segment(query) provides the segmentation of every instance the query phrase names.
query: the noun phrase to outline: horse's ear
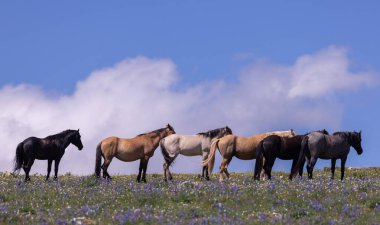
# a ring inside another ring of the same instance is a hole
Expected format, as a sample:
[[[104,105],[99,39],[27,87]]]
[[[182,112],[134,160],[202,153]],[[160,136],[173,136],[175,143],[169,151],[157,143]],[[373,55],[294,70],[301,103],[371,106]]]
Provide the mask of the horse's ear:
[[[78,133],[80,129],[78,129],[77,131]]]

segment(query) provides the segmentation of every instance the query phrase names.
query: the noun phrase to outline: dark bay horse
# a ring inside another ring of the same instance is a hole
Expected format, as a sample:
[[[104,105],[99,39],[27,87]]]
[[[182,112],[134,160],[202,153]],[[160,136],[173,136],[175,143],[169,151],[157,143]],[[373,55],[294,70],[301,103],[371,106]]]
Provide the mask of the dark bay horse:
[[[26,138],[23,142],[19,143],[16,149],[15,165],[14,172],[19,171],[22,167],[26,174],[25,181],[30,181],[29,173],[35,159],[42,160],[48,160],[48,166],[46,180],[48,180],[50,175],[51,167],[53,159],[55,162],[55,173],[54,180],[57,180],[58,167],[61,159],[65,152],[65,148],[66,149],[70,143],[74,145],[80,150],[84,149],[81,140],[81,136],[79,130],[67,130],[60,133],[43,138],[32,137]]]
[[[358,155],[362,155],[363,151],[361,144],[361,132],[336,132],[332,135],[327,135],[315,132],[311,133],[305,137],[302,143],[302,153],[306,156],[308,176],[309,179],[312,179],[312,174],[314,166],[316,163],[318,158],[325,159],[331,159],[331,180],[334,176],[336,160],[339,159],[341,160],[341,180],[343,180],[346,160],[351,146],[356,150]]]
[[[174,129],[168,124],[167,127],[152,131],[148,133],[141,134],[133,138],[127,139],[120,138],[116,137],[109,137],[101,141],[98,145],[96,151],[96,155],[95,176],[100,177],[101,168],[103,171],[103,177],[108,179],[112,179],[111,178],[107,171],[109,165],[114,157],[122,161],[128,162],[133,161],[140,160],[139,173],[137,177],[137,182],[141,181],[146,182],[146,172],[149,159],[153,156],[155,150],[158,146],[161,139],[167,136],[175,133]],[[101,167],[101,157],[104,157],[104,162]],[[143,171],[142,178],[141,176],[142,170]]]
[[[217,139],[225,136],[226,135],[232,134],[232,130],[228,126],[216,129],[205,132],[202,132],[195,135],[186,135],[174,134],[162,139],[160,142],[162,152],[165,162],[163,166],[164,171],[165,182],[167,179],[172,180],[172,176],[169,167],[175,159],[179,154],[187,156],[191,156],[202,155],[203,160],[205,160],[209,157],[211,143]],[[202,166],[202,177],[209,181],[208,165]]]
[[[304,137],[310,133],[302,135],[298,135],[291,137],[283,137],[276,135],[271,135],[265,138],[258,144],[257,149],[257,154],[256,158],[264,157],[266,159],[263,166],[262,160],[256,160],[255,168],[255,172],[254,176],[255,180],[260,180],[260,173],[263,167],[264,167],[264,170],[268,177],[268,179],[271,179],[271,174],[272,168],[277,157],[278,158],[284,160],[293,160],[290,174],[288,179],[292,179],[296,174],[298,170],[300,176],[302,176],[305,160],[298,161],[301,154],[301,144]],[[315,131],[324,134],[329,134],[325,129],[320,131]]]

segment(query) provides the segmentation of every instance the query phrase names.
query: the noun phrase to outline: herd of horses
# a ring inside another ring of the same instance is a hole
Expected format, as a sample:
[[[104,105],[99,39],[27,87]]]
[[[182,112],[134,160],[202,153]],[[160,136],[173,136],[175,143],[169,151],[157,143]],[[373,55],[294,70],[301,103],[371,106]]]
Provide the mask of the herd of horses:
[[[102,140],[96,147],[95,176],[100,177],[102,169],[104,179],[111,179],[108,168],[114,157],[125,162],[140,160],[139,171],[136,182],[146,182],[146,172],[149,161],[159,144],[164,158],[163,171],[165,181],[172,180],[170,166],[179,154],[189,156],[202,155],[202,178],[208,180],[214,166],[216,149],[219,149],[222,159],[219,169],[219,180],[222,181],[225,177],[229,178],[228,166],[234,156],[239,159],[244,160],[256,159],[254,179],[258,180],[266,176],[271,180],[271,171],[276,159],[293,160],[289,177],[290,180],[298,174],[302,177],[303,169],[306,162],[308,178],[312,179],[313,169],[318,159],[331,159],[331,179],[334,178],[336,160],[341,159],[341,179],[343,179],[346,159],[351,146],[361,155],[363,151],[361,144],[361,132],[336,132],[331,135],[325,130],[315,131],[302,135],[298,135],[292,130],[262,133],[247,137],[233,135],[231,130],[228,126],[192,135],[183,135],[177,134],[169,123],[166,127],[159,129],[130,138],[109,137]],[[60,161],[68,145],[73,144],[80,150],[84,149],[79,130],[67,130],[60,133],[43,138],[30,137],[17,145],[14,172],[19,172],[22,167],[25,173],[25,182],[30,180],[29,173],[35,160],[47,160],[48,164],[46,180],[49,180],[52,162],[55,161],[54,180],[57,180],[58,169]]]

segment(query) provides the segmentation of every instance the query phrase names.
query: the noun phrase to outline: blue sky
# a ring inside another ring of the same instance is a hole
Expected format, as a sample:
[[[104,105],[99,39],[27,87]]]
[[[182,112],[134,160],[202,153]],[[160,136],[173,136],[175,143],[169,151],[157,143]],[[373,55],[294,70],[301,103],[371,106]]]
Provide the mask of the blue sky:
[[[251,135],[259,131],[294,128],[300,133],[325,127],[331,131],[340,130],[363,130],[363,142],[364,154],[359,157],[352,150],[347,166],[379,166],[380,162],[377,152],[377,146],[380,109],[378,103],[380,92],[378,84],[380,67],[379,47],[380,33],[378,28],[380,4],[376,1],[276,1],[209,1],[115,1],[105,3],[100,1],[69,1],[54,3],[47,1],[20,2],[10,1],[0,1],[0,89],[7,87],[15,89],[21,85],[26,84],[33,88],[17,94],[35,95],[31,102],[44,99],[50,104],[77,96],[79,81],[86,83],[95,71],[110,68],[126,59],[141,57],[151,60],[168,60],[175,69],[174,82],[167,88],[180,96],[208,85],[224,83],[232,97],[247,80],[242,79],[247,71],[254,71],[261,62],[268,68],[278,67],[295,68],[297,60],[307,55],[315,56],[322,52],[335,46],[343,55],[338,61],[347,59],[349,75],[371,74],[371,79],[346,86],[332,85],[333,92],[315,97],[307,97],[294,105],[303,106],[299,113],[314,111],[316,104],[325,117],[340,120],[336,124],[310,118],[311,122],[299,122],[294,118],[282,123],[279,115],[265,117],[264,121],[281,121],[274,123],[268,122],[257,127],[231,127],[241,135]],[[230,123],[237,126],[255,121],[268,111],[258,111],[250,116],[236,114],[236,119],[227,116],[208,123],[199,122],[200,127],[188,128],[194,123],[182,121],[179,117],[177,127],[184,132],[194,133]],[[16,133],[20,139],[37,134],[44,136],[62,127],[43,125],[40,129],[34,129],[40,124],[35,119],[25,123],[28,128],[24,133]],[[235,158],[231,165],[231,171],[252,171],[252,162],[245,162],[241,166]],[[108,132],[94,134],[88,142],[90,147],[100,138],[113,133],[111,128]],[[157,127],[144,125],[128,131],[128,136]],[[20,117],[12,118],[4,114],[0,120],[21,122],[27,116],[27,110]],[[192,110],[195,119],[210,112],[199,106],[199,110]],[[288,168],[289,162],[280,162],[276,169]],[[116,167],[113,172],[127,172],[120,169]],[[328,162],[318,162],[320,168]],[[197,92],[201,96],[209,90]],[[252,118],[244,122],[238,118]],[[208,97],[220,99],[220,95]],[[123,114],[128,117],[128,110]]]

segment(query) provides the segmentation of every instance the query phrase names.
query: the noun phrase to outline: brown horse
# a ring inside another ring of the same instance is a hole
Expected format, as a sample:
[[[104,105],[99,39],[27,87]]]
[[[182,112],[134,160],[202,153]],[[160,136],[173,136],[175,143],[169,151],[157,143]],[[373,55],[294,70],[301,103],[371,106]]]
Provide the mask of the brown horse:
[[[223,179],[223,172],[229,179],[229,173],[227,169],[228,166],[231,161],[233,156],[235,156],[239,159],[246,160],[256,159],[256,148],[259,142],[263,140],[266,137],[272,135],[278,135],[284,137],[291,137],[296,135],[292,129],[287,131],[282,131],[263,133],[258,134],[250,137],[246,137],[231,135],[227,135],[215,141],[211,146],[210,150],[210,154],[207,160],[203,161],[203,166],[208,165],[209,170],[209,174],[211,174],[214,165],[216,148],[218,148],[220,153],[223,158],[219,170],[219,180],[222,181]]]
[[[161,139],[167,136],[175,133],[174,129],[168,124],[167,127],[152,131],[148,133],[141,134],[135,137],[130,139],[126,139],[115,137],[109,137],[101,141],[98,145],[96,151],[96,156],[95,175],[100,178],[100,174],[101,168],[103,171],[103,177],[108,179],[112,179],[111,178],[107,171],[109,165],[114,157],[122,161],[128,162],[133,161],[140,160],[139,173],[137,177],[137,182],[141,181],[146,182],[146,172],[149,158],[153,156],[155,150],[158,146]],[[100,166],[101,162],[101,155],[104,159],[104,162],[102,166]],[[142,170],[143,171],[142,178],[141,176]]]

